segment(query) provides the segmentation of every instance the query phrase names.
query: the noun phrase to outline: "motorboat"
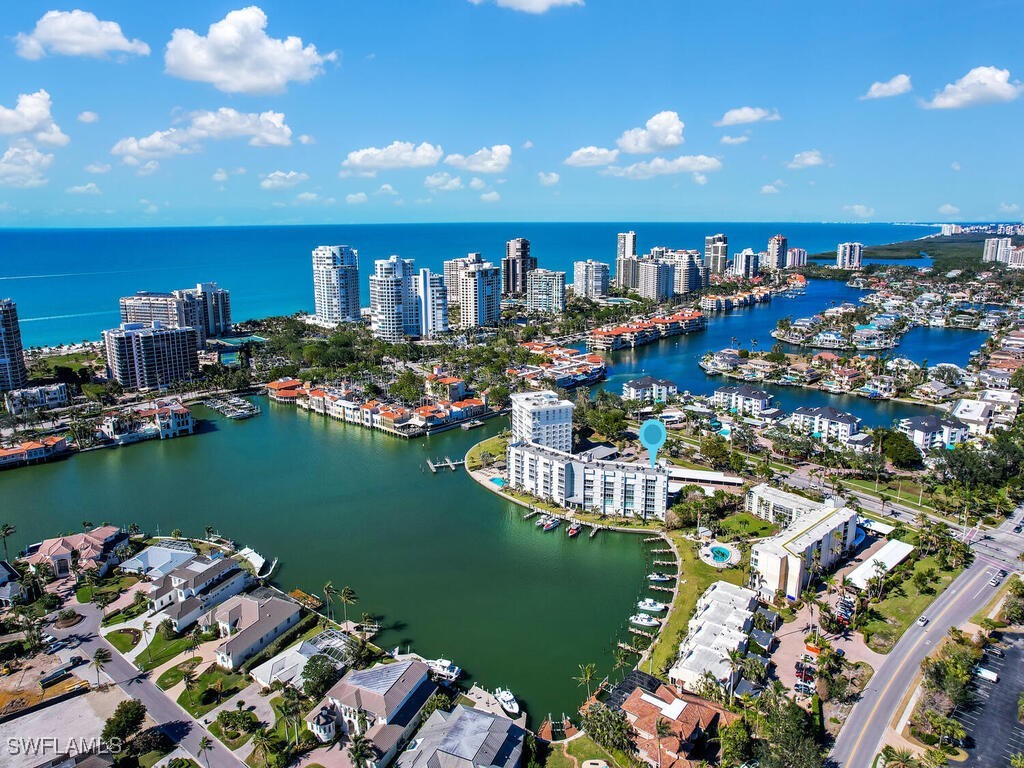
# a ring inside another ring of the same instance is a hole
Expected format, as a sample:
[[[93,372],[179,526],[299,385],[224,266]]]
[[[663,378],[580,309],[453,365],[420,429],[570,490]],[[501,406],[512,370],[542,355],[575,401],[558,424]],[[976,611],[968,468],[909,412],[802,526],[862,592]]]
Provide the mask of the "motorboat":
[[[507,689],[497,688],[494,692],[494,696],[503,710],[510,715],[517,716],[520,712],[520,707],[518,702],[512,692]]]
[[[545,514],[540,517],[535,523],[536,527],[541,527],[546,526],[548,522],[552,519],[550,515]]]
[[[638,613],[629,617],[629,622],[635,625],[645,627],[658,627],[661,623],[659,619],[644,613]]]
[[[455,682],[462,674],[462,670],[449,659],[441,658],[431,660],[427,660],[426,663],[432,675],[441,680],[449,682]]]
[[[636,603],[639,610],[655,613],[659,613],[665,611],[669,606],[665,603],[658,602],[651,598],[646,598]]]
[[[561,525],[561,519],[556,517],[551,517],[548,521],[543,527],[543,531],[547,532],[554,530]]]
[[[582,525],[578,522],[573,522],[567,530],[567,534],[570,538],[574,537],[578,535],[582,529]]]
[[[648,575],[648,580],[652,582],[668,582],[672,580],[672,576],[665,574],[656,572]]]

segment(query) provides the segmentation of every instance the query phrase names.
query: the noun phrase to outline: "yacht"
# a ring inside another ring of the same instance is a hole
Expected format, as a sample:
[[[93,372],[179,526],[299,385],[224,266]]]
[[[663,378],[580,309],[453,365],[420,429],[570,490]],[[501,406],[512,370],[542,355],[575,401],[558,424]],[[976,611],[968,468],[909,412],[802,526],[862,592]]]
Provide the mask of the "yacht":
[[[498,688],[494,692],[495,698],[504,711],[509,714],[515,716],[520,713],[520,706],[513,694],[508,689]]]
[[[573,522],[567,530],[567,535],[571,538],[577,536],[580,532],[583,526],[578,522]]]
[[[667,604],[658,602],[651,598],[646,598],[636,603],[639,610],[655,613],[659,613],[665,611],[668,606]]]
[[[449,682],[454,682],[461,676],[462,672],[461,668],[454,664],[451,660],[442,658],[431,660],[427,660],[426,663],[432,675],[441,680]]]
[[[546,532],[554,530],[560,526],[562,522],[560,518],[555,517],[551,517],[545,524],[542,530]]]
[[[538,518],[535,523],[536,527],[541,527],[546,526],[548,522],[552,519],[550,515],[545,514]]]
[[[645,627],[655,627],[660,626],[660,620],[647,614],[639,613],[629,617],[629,622],[635,625]]]
[[[652,582],[668,582],[672,580],[672,576],[665,574],[656,572],[648,575],[648,580]]]

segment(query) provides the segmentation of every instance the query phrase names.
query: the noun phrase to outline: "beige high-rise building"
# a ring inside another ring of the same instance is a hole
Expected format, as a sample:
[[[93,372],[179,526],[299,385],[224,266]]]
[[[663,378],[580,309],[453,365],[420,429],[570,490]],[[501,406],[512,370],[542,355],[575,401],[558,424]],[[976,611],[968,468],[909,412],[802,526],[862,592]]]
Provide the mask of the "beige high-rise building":
[[[525,295],[527,288],[527,275],[537,268],[537,259],[530,254],[530,241],[524,238],[516,238],[507,242],[506,247],[506,254],[501,264],[502,278],[502,294],[506,296],[520,296]]]
[[[447,298],[449,307],[459,305],[459,273],[473,265],[479,265],[484,263],[481,254],[473,251],[466,256],[444,261],[443,271],[444,275],[444,283],[448,295]]]
[[[479,264],[473,264],[459,272],[459,285],[458,290],[460,310],[460,328],[467,329],[483,326],[496,326],[501,320],[501,300],[502,274],[500,269],[489,262],[483,262]]]

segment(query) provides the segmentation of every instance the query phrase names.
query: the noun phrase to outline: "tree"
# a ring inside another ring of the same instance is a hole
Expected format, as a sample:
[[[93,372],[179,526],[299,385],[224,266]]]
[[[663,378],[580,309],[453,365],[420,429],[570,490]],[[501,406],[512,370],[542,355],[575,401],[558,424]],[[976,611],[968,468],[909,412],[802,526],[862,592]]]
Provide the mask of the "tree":
[[[348,757],[357,768],[365,768],[375,755],[371,744],[365,736],[357,733],[351,737],[351,743],[347,752]]]
[[[261,757],[265,766],[269,766],[269,757],[273,750],[273,743],[265,727],[261,727],[255,731],[252,737],[252,753]]]
[[[883,749],[881,753],[884,759],[885,768],[921,768],[921,764],[912,752],[906,748],[897,749],[887,744]]]
[[[204,761],[209,768],[209,758],[207,752],[213,749],[213,743],[209,737],[204,734],[200,739],[198,746],[199,753],[204,757]]]
[[[591,684],[596,674],[596,665],[592,663],[578,665],[579,675],[572,679],[578,683],[578,687],[585,687],[587,691],[587,700],[591,699]]]
[[[658,753],[658,768],[662,767],[662,754],[661,743],[662,739],[667,738],[673,733],[670,723],[659,716],[655,723],[655,731]]]
[[[328,613],[328,618],[333,619],[333,601],[339,595],[338,591],[334,586],[332,581],[329,581],[324,584],[323,589],[325,606]]]
[[[96,669],[97,677],[97,688],[100,684],[100,673],[103,669],[112,659],[111,651],[104,647],[98,647],[94,654],[90,666]]]
[[[316,654],[309,659],[303,671],[303,688],[306,695],[311,698],[317,700],[321,699],[338,678],[338,672],[333,663],[326,655]]]
[[[1011,768],[1024,768],[1024,753],[1018,752],[1011,755],[1010,760],[1010,764]],[[1018,372],[1019,372],[1024,369],[1019,369]]]
[[[343,605],[344,620],[346,624],[348,623],[347,612],[348,606],[358,604],[358,597],[356,591],[349,586],[344,586],[337,594],[337,599]]]
[[[192,691],[197,687],[198,679],[194,669],[187,669],[182,675],[182,680],[186,694],[189,700],[190,706],[194,706]]]
[[[142,622],[141,629],[143,638],[151,632],[152,628],[152,624],[150,620],[147,619]],[[152,637],[146,646],[149,663],[152,663],[152,652],[151,648],[152,642]]]
[[[7,541],[9,537],[16,533],[16,527],[9,523],[3,522],[5,523],[0,523],[0,540],[2,540],[4,549],[4,556],[5,560],[9,561],[8,545]]]
[[[438,689],[425,703],[421,712],[421,718],[425,721],[434,711],[441,710],[446,712],[450,712],[454,705],[450,695]]]
[[[124,744],[139,732],[144,722],[147,711],[146,706],[136,699],[126,699],[118,704],[113,713],[104,725],[101,737],[102,741],[108,743],[116,739]]]
[[[728,768],[735,768],[745,763],[751,755],[752,739],[750,729],[745,719],[741,718],[728,725],[719,727],[719,739],[721,747],[721,762]]]

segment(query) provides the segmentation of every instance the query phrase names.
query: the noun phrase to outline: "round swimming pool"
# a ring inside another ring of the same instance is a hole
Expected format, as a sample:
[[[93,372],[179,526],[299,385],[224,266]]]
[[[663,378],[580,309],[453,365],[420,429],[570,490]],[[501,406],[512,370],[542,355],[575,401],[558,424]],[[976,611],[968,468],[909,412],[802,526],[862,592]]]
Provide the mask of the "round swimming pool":
[[[699,553],[700,559],[707,564],[716,568],[722,569],[737,565],[740,561],[740,552],[735,546],[715,540],[708,541],[700,548]]]
[[[711,548],[712,559],[717,563],[724,563],[728,562],[731,556],[731,552],[726,548],[718,546],[715,546]]]

